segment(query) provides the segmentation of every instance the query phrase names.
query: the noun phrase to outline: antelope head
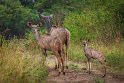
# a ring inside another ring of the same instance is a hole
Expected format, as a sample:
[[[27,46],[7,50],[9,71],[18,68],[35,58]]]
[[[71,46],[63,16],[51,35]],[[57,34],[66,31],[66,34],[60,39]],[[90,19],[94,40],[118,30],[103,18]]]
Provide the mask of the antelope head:
[[[37,33],[38,32],[38,28],[43,25],[42,24],[42,23],[39,22],[38,24],[34,25],[30,22],[27,22],[27,26],[29,26],[32,30],[33,33]]]

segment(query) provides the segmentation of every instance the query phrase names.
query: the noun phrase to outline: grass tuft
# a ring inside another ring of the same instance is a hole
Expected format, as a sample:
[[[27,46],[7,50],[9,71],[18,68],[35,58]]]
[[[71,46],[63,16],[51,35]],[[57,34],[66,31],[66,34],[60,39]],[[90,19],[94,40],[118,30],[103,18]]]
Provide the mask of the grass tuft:
[[[48,68],[44,65],[43,64],[43,58],[41,54],[41,50],[33,40],[33,42],[28,40],[23,39],[19,39],[15,38],[8,42],[6,46],[6,39],[5,42],[3,44],[2,48],[0,48],[0,83],[41,83],[45,82],[45,80],[48,74],[47,69]]]

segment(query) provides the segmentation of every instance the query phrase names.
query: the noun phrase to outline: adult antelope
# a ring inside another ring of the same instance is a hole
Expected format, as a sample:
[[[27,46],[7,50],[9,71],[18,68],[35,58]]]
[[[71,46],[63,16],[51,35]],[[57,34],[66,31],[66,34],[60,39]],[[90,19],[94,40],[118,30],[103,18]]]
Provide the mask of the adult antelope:
[[[65,64],[65,67],[68,68],[67,64],[68,58],[68,50],[70,42],[70,33],[67,29],[63,28],[57,28],[56,26],[52,26],[49,34],[52,36],[57,36],[59,38],[61,38],[59,39],[63,42],[62,43],[63,46],[65,45],[66,50],[64,50],[64,47],[63,48],[63,49],[62,49],[64,53],[67,53],[63,55],[66,55],[64,56],[63,56]]]
[[[41,23],[39,23],[36,25],[34,25],[30,22],[28,22],[27,25],[31,28],[34,35],[36,39],[37,43],[41,48],[44,55],[46,56],[47,55],[46,52],[48,50],[53,52],[58,61],[59,65],[59,74],[58,75],[62,72],[64,74],[65,74],[64,69],[64,63],[63,59],[61,55],[62,49],[63,45],[62,47],[62,43],[60,39],[61,38],[55,37],[57,36],[45,35],[40,35],[38,31],[38,29],[41,25]]]

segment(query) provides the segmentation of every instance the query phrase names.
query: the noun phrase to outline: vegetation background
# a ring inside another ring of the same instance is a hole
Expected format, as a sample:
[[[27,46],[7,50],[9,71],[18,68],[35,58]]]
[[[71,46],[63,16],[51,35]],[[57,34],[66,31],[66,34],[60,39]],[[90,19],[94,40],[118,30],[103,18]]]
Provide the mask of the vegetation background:
[[[0,83],[36,83],[45,82],[45,80],[48,75],[48,71],[47,67],[43,64],[44,60],[40,49],[37,45],[34,38],[33,34],[32,34],[30,29],[26,25],[28,21],[31,21],[35,23],[39,21],[41,21],[40,16],[40,14],[48,15],[53,14],[54,16],[52,20],[52,24],[60,27],[62,26],[66,28],[70,31],[71,35],[71,43],[69,51],[69,59],[75,61],[85,62],[85,58],[82,51],[82,47],[80,41],[80,39],[85,40],[90,39],[90,47],[94,48],[94,49],[102,51],[105,55],[107,59],[107,64],[108,68],[112,71],[113,74],[120,75],[124,75],[124,39],[124,0],[0,0],[0,32],[4,31],[6,29],[11,29],[11,35],[12,39],[11,40],[7,40],[1,36],[0,37],[0,43],[2,43],[1,47],[0,48]],[[45,27],[43,30],[41,27],[40,32],[43,34],[45,31]]]

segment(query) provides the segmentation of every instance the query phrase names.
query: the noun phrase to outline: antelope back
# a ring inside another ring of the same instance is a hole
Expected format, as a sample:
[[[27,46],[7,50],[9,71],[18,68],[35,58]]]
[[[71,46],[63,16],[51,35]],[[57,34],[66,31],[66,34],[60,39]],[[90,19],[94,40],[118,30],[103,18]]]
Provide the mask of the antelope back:
[[[43,35],[45,36],[42,36],[40,40],[39,39],[38,44],[44,49],[51,50],[55,50],[56,48],[56,50],[60,49],[61,45],[61,41],[58,37],[47,35]]]
[[[59,37],[63,43],[67,40],[67,36],[70,36],[70,34],[68,30],[64,28],[52,28],[52,30],[50,34],[51,35]]]

